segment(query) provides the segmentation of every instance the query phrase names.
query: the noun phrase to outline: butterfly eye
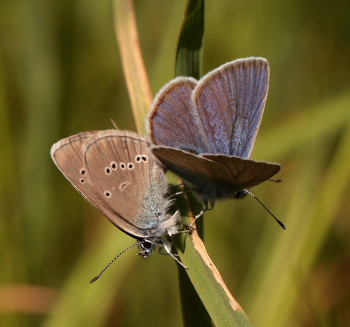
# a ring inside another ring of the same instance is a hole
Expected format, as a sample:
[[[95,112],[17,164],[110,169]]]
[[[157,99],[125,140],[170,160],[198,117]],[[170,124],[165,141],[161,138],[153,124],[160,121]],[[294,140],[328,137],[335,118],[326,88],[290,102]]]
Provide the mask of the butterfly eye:
[[[111,162],[111,164],[110,165],[113,170],[116,170],[117,169],[117,165],[116,162]]]
[[[142,155],[141,157],[142,161],[147,162],[148,161],[148,157],[146,155]]]
[[[105,191],[104,193],[105,197],[110,198],[111,198],[112,195],[111,194],[109,191]]]
[[[106,167],[105,170],[106,174],[109,175],[111,174],[111,169],[108,167]]]
[[[120,168],[124,170],[126,167],[125,163],[120,163]]]
[[[135,169],[134,168],[134,164],[133,163],[129,163],[128,165],[128,169],[131,170]]]
[[[150,240],[145,239],[141,241],[140,240],[139,245],[141,250],[143,251],[141,255],[142,255],[143,258],[147,258],[152,252],[154,245]]]
[[[146,249],[151,249],[153,245],[152,242],[151,242],[147,240],[146,239],[143,243],[143,247]]]
[[[83,184],[85,183],[85,179],[80,179],[80,183]]]

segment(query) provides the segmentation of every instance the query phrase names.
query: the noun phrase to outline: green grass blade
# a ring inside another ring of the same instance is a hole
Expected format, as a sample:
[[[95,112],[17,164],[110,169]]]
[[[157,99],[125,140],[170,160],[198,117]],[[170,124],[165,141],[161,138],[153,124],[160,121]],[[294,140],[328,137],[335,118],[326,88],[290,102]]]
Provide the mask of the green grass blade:
[[[202,310],[189,288],[185,295],[190,296],[192,303],[190,308],[183,309],[186,313],[190,311],[191,317],[184,317],[185,325],[189,327],[194,320],[198,326],[211,326],[212,324],[216,326],[251,326],[250,321],[241,307],[233,297],[222,279],[220,274],[207,253],[204,245],[195,231],[192,236],[186,235],[181,236],[181,245],[178,240],[176,243],[179,255],[183,263],[189,268],[186,272],[194,288],[213,322],[209,321],[206,316],[202,317],[198,315]],[[179,281],[188,287],[188,283],[184,281],[187,276],[183,274],[179,276],[184,279]]]
[[[179,37],[176,54],[175,75],[178,76],[191,76],[197,79],[199,79],[201,75],[201,68],[202,50],[204,31],[204,0],[188,0],[185,14]]]
[[[192,236],[183,237],[185,251],[181,252],[178,246],[178,251],[182,260],[189,268],[187,272],[188,276],[180,272],[180,283],[184,322],[186,326],[193,326],[194,321],[197,325],[206,326],[210,326],[213,324],[216,326],[250,326],[249,320],[240,306],[230,293],[221,277],[219,272],[209,257],[202,241],[196,231]],[[190,1],[188,2],[177,46],[175,74],[189,76],[199,79],[200,77],[201,57],[204,33],[204,1]],[[199,229],[202,230],[203,220],[198,220],[200,225]],[[208,313],[204,314],[203,304]],[[192,285],[188,282],[188,277],[190,278]]]

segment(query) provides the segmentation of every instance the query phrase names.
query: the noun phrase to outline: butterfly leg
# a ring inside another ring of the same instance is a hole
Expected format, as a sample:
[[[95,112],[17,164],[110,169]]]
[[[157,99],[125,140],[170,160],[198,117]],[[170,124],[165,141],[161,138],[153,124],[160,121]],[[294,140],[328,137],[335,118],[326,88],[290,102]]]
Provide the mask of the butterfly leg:
[[[191,234],[195,229],[194,227],[190,225],[183,222],[182,221],[183,226],[187,229],[183,230],[180,230],[176,232],[177,233],[170,235],[173,236],[179,234]]]
[[[177,192],[172,194],[170,197],[177,196],[183,194],[187,192],[195,190],[192,188],[190,189],[188,189]],[[183,184],[179,184],[178,186],[182,185]]]
[[[214,207],[214,202],[212,202],[211,201],[210,206],[209,208],[209,204],[208,200],[205,200],[204,203],[205,208],[200,211],[199,214],[197,214],[194,218],[194,219],[190,225],[190,228],[194,228],[193,225],[196,221],[199,218],[203,216],[205,212],[213,209]]]
[[[163,246],[169,255],[183,267],[183,268],[188,269],[188,267],[183,264],[180,260],[178,255],[171,252],[171,245],[168,243],[164,241],[164,242]]]
[[[164,247],[159,247],[158,252],[158,254],[163,255],[170,255],[168,254],[170,253],[166,252],[163,251]]]

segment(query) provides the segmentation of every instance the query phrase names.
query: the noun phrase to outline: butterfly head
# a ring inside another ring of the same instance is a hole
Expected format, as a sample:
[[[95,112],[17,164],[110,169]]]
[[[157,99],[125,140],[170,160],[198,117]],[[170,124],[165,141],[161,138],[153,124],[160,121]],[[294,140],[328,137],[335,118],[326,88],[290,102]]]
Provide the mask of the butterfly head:
[[[141,251],[141,252],[136,255],[138,255],[145,259],[147,259],[153,252],[155,248],[155,242],[151,239],[141,239],[143,240],[139,240],[137,243]]]

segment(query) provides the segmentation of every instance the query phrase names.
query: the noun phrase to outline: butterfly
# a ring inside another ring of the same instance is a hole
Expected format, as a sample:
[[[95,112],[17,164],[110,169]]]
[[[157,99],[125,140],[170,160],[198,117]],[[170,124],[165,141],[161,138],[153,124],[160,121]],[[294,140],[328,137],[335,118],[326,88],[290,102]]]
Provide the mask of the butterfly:
[[[129,131],[105,130],[101,131],[84,132],[61,140],[52,146],[51,153],[52,159],[63,174],[82,195],[117,227],[125,233],[136,239],[141,251],[139,255],[146,259],[156,247],[164,247],[169,254],[178,262],[183,265],[171,250],[171,243],[166,240],[166,235],[173,236],[179,232],[179,216],[178,212],[172,215],[168,212],[172,201],[166,197],[168,185],[166,176],[158,161],[151,151],[147,139]],[[93,281],[100,277],[100,273]]]
[[[203,201],[207,210],[209,206],[213,207],[217,199],[239,198],[245,196],[251,188],[269,179],[280,171],[280,164],[249,159],[260,125],[265,107],[269,83],[269,65],[267,59],[252,57],[229,62],[210,72],[199,80],[189,77],[177,77],[164,86],[155,97],[148,119],[148,129],[153,142],[152,151],[159,160],[171,171],[180,177]]]

